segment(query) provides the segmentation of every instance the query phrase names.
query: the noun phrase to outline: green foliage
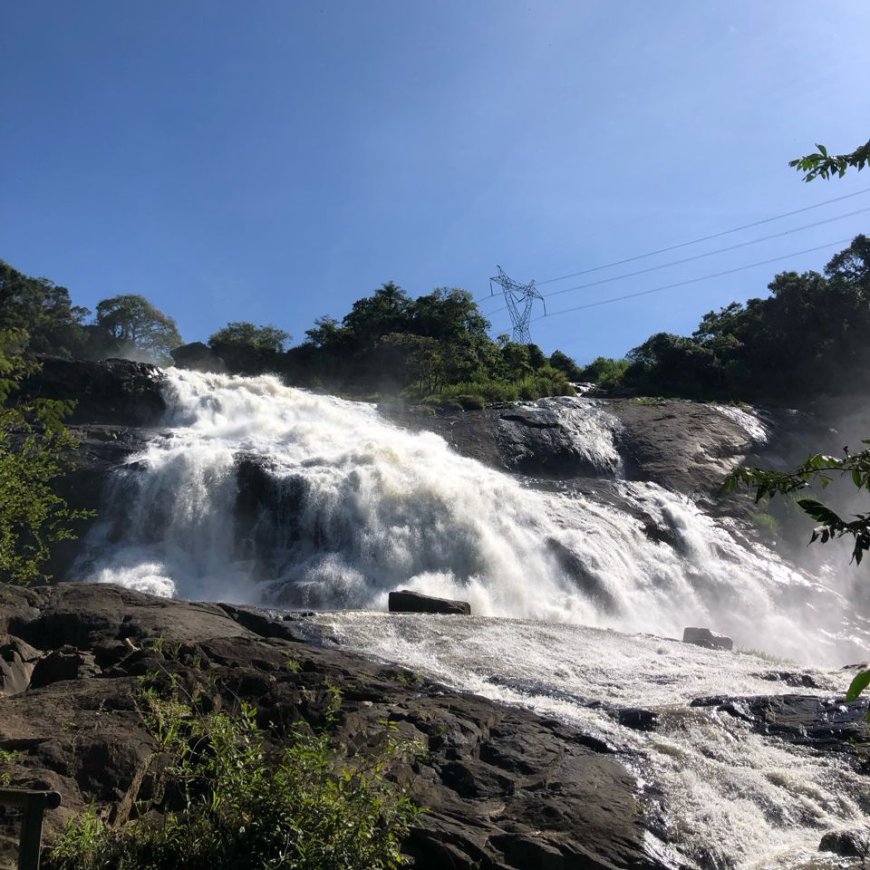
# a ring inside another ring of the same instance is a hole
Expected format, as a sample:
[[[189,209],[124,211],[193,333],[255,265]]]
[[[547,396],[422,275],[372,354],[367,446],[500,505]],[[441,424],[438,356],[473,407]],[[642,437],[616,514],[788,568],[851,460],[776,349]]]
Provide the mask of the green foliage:
[[[115,296],[101,301],[97,304],[94,331],[97,341],[104,344],[103,355],[136,358],[163,365],[171,365],[170,351],[183,343],[174,320],[154,307],[149,301],[140,295],[129,294]]]
[[[836,176],[843,177],[849,168],[859,171],[865,167],[870,161],[870,140],[865,144],[860,146],[852,152],[838,155],[829,155],[826,147],[820,144],[816,145],[817,151],[793,160],[789,162],[789,166],[804,174],[804,181],[809,182],[819,177],[826,179]]]
[[[52,482],[74,466],[76,442],[61,421],[71,409],[70,403],[44,400],[22,403],[13,398],[16,385],[21,378],[34,372],[37,367],[20,356],[20,349],[27,344],[27,335],[19,332],[0,332],[0,582],[24,585],[47,578],[44,568],[54,543],[75,537],[69,524],[86,516],[87,512],[70,510],[66,502],[53,489]]]
[[[214,353],[222,358],[231,370],[240,374],[250,374],[280,370],[283,352],[290,337],[286,331],[272,325],[258,326],[250,322],[231,322],[225,327],[213,334],[208,341],[209,346]]]
[[[197,713],[194,705],[163,698],[153,691],[143,694],[143,713],[161,749],[162,768],[153,802],[162,812],[159,820],[147,815],[121,829],[110,827],[91,810],[72,820],[43,863],[48,870],[208,870],[215,868],[292,868],[298,870],[341,868],[348,870],[389,870],[408,863],[399,849],[418,810],[399,788],[385,778],[390,767],[407,749],[391,737],[381,753],[368,759],[343,760],[329,736],[299,725],[277,746],[257,723],[255,707],[242,703],[237,713]]]
[[[811,455],[796,469],[786,472],[779,472],[750,467],[740,467],[727,476],[724,486],[725,491],[733,491],[742,485],[748,485],[756,489],[756,502],[779,493],[792,494],[816,484],[824,488],[828,486],[834,473],[848,477],[857,489],[870,491],[870,447],[854,454],[846,451],[843,457],[835,457],[819,454]],[[853,545],[852,558],[859,565],[865,552],[870,549],[870,512],[859,514],[851,521],[845,519],[815,498],[806,497],[795,500],[803,511],[818,523],[811,536],[811,542],[825,543],[836,538],[851,537]]]
[[[32,278],[24,275],[0,259],[0,332],[5,334],[16,333],[26,336],[24,350],[36,354],[47,354],[67,358],[82,353],[86,338],[83,322],[88,313],[86,309],[72,305],[68,290],[44,278]]]
[[[608,358],[600,356],[584,368],[579,370],[576,380],[590,382],[594,382],[598,387],[611,390],[621,387],[624,376],[630,365],[629,360]]]
[[[823,274],[786,272],[776,276],[769,286],[770,297],[731,304],[717,312],[707,312],[691,338],[659,332],[627,354],[631,363],[622,375],[621,384],[630,391],[705,400],[804,400],[818,395],[861,390],[870,386],[870,296],[870,239],[861,235],[829,261]]]

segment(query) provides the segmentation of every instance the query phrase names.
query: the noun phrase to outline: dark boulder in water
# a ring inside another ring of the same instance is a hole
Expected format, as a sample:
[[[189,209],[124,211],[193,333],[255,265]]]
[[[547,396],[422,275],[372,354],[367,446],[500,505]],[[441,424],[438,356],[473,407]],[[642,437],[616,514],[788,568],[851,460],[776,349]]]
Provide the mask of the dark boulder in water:
[[[854,857],[866,859],[870,851],[870,832],[847,831],[830,831],[823,835],[819,845],[819,851],[831,852],[843,857]]]
[[[684,629],[683,642],[703,647],[709,649],[719,649],[729,651],[733,649],[733,641],[730,637],[714,635],[708,628],[688,627]]]
[[[389,593],[389,601],[388,608],[390,612],[398,612],[471,615],[470,603],[464,601],[445,599],[424,595],[407,590],[400,590]]]

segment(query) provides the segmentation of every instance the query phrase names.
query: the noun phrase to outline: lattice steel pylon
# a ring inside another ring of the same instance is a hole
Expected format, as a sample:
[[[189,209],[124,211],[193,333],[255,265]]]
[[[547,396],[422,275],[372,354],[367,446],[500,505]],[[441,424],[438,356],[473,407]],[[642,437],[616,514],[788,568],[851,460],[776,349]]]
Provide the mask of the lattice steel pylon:
[[[492,285],[496,283],[502,287],[513,326],[513,341],[522,344],[531,344],[531,339],[529,329],[529,325],[533,303],[535,299],[540,299],[544,306],[544,311],[546,316],[546,305],[543,295],[536,289],[534,279],[525,285],[513,280],[507,276],[501,266],[497,266],[498,275],[490,278],[491,295],[494,291]]]

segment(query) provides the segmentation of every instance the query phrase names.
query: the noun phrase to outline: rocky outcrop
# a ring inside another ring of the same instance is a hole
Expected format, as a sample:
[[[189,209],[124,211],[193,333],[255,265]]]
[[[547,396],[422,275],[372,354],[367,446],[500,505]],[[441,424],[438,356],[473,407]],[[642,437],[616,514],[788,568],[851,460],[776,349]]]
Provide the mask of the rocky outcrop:
[[[399,590],[388,593],[388,611],[393,612],[466,615],[471,615],[471,608],[468,602],[425,595],[407,590]]]
[[[302,719],[321,724],[337,688],[341,696],[337,736],[350,753],[362,752],[382,739],[384,720],[426,749],[417,759],[398,763],[391,773],[425,809],[405,846],[420,870],[475,868],[661,868],[677,866],[656,856],[657,839],[638,795],[638,781],[602,743],[533,713],[450,691],[402,669],[298,642],[293,617],[275,618],[253,609],[156,599],[116,587],[69,585],[30,590],[0,589],[0,628],[35,666],[0,703],[0,748],[15,755],[0,768],[14,787],[54,789],[63,796],[62,807],[46,817],[47,839],[56,836],[67,817],[93,803],[119,824],[125,821],[136,800],[147,796],[149,763],[157,748],[135,705],[143,675],[164,672],[212,705],[248,700],[257,705],[261,724]]]
[[[41,360],[40,370],[22,383],[21,392],[27,397],[67,400],[76,402],[68,422],[141,427],[153,426],[159,424],[166,407],[160,388],[166,377],[160,368],[149,364],[120,359],[112,359],[100,361],[66,360],[48,358]]]
[[[870,748],[870,736],[866,723],[868,704],[866,697],[850,703],[844,703],[841,699],[811,695],[788,694],[782,695],[739,697],[717,696],[697,699],[691,702],[692,707],[708,707],[746,722],[758,733],[777,737],[782,740],[820,752],[833,752],[842,757],[843,761],[863,773],[870,773],[870,763],[867,753]]]

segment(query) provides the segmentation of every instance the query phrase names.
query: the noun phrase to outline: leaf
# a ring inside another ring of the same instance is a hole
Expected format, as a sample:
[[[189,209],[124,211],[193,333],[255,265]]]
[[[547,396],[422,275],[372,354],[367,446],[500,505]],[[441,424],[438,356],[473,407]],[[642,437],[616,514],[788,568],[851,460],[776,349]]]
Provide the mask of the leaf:
[[[861,693],[870,685],[870,670],[865,670],[858,673],[851,683],[846,694],[846,701],[849,702],[856,700]]]
[[[838,527],[843,525],[843,521],[838,515],[825,505],[814,499],[805,498],[797,500],[797,504],[811,517],[818,522],[830,527]]]

